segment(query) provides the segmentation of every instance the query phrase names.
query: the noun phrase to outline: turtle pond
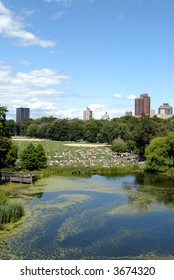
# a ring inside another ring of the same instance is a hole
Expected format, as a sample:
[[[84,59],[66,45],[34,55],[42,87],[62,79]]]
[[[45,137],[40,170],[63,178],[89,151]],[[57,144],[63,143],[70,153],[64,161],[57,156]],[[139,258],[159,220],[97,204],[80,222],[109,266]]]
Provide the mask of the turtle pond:
[[[64,259],[68,260],[73,259],[174,259],[174,182],[170,179],[159,176],[149,175],[135,175],[104,177],[104,176],[94,175],[89,177],[66,177],[54,176],[42,179],[38,181],[33,185],[26,185],[9,183],[5,185],[1,185],[0,189],[16,192],[19,194],[18,198],[11,198],[23,204],[25,211],[24,217],[17,223],[13,227],[10,231],[0,231],[0,259],[21,259],[25,260],[38,259]]]

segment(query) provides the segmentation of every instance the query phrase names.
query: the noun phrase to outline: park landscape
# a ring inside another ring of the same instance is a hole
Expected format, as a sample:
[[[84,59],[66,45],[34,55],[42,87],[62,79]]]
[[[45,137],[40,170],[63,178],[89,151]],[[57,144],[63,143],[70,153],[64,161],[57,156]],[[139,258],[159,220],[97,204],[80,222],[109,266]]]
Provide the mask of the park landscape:
[[[1,158],[1,172],[9,172],[16,171],[20,174],[33,173],[39,177],[33,184],[15,183],[4,183],[0,185],[0,259],[7,259],[174,259],[174,253],[170,242],[174,242],[172,233],[174,228],[173,218],[174,208],[174,184],[172,175],[173,169],[173,131],[167,131],[164,137],[159,136],[149,139],[149,144],[143,147],[145,151],[146,161],[142,158],[142,154],[126,148],[125,141],[119,138],[115,139],[110,143],[104,142],[81,140],[77,141],[32,137],[28,135],[17,135],[5,136],[6,131],[2,121],[1,132],[1,151],[7,155]],[[52,124],[52,132],[56,132],[55,128],[61,121],[54,120]],[[144,124],[144,121],[151,122],[149,118],[143,117],[137,121]],[[27,123],[28,127],[33,128],[33,124]],[[37,165],[31,165],[36,160]],[[29,243],[31,248],[25,245]],[[107,120],[108,125],[112,124]],[[27,164],[30,158],[30,165]],[[5,148],[7,143],[9,148]]]
[[[120,153],[119,155],[111,151],[111,145],[98,143],[89,143],[58,141],[54,141],[42,139],[34,139],[23,137],[13,137],[12,139],[17,145],[19,149],[19,154],[31,141],[35,146],[39,143],[42,143],[46,154],[47,160],[48,170],[52,171],[52,173],[54,169],[56,173],[67,174],[67,173],[71,174],[79,171],[83,174],[84,173],[106,173],[110,174],[113,172],[118,172],[113,168],[118,168],[118,170],[122,170],[123,173],[128,172],[127,168],[131,170],[136,172],[143,167],[143,163],[138,163],[136,155],[132,155],[129,153]],[[39,175],[42,176],[42,174]]]

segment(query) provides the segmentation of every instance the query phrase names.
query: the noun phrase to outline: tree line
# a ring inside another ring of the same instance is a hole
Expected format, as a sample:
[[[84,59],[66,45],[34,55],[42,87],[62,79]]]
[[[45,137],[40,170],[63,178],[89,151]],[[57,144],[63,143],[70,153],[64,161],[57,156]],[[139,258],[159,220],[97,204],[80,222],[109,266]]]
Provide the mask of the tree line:
[[[3,137],[22,136],[44,138],[56,141],[84,141],[92,143],[96,142],[112,144],[112,150],[115,152],[131,151],[140,156],[140,158],[146,158],[147,168],[150,170],[155,170],[159,171],[163,169],[154,166],[166,165],[166,168],[173,166],[172,158],[174,153],[174,117],[166,119],[161,119],[156,116],[152,117],[143,114],[141,117],[129,116],[124,116],[119,118],[95,120],[95,119],[85,121],[78,119],[61,119],[53,117],[45,117],[34,119],[27,119],[20,122],[16,122],[13,120],[5,120],[4,116],[1,109],[0,129],[1,135],[3,130]],[[11,146],[10,154],[15,154],[16,152],[11,143],[5,140],[6,144]],[[1,156],[3,154],[3,150],[0,145]],[[163,160],[159,159],[163,156]],[[1,144],[3,141],[1,137]],[[157,149],[153,147],[158,147],[158,151]],[[164,160],[165,158],[169,160]]]
[[[114,118],[110,120],[97,120],[93,119],[88,121],[84,121],[79,119],[60,119],[52,117],[44,117],[36,119],[27,119],[17,123],[12,120],[6,120],[6,133],[10,136],[15,136],[13,135],[30,137],[45,138],[57,141],[84,141],[94,143],[98,142],[111,144],[116,139],[121,139],[125,142],[128,149],[132,150],[141,155],[145,153],[145,148],[153,138],[167,135],[168,132],[174,132],[174,117],[167,119],[161,119],[156,116],[152,117],[144,115],[138,118],[134,116],[125,116],[118,118]]]

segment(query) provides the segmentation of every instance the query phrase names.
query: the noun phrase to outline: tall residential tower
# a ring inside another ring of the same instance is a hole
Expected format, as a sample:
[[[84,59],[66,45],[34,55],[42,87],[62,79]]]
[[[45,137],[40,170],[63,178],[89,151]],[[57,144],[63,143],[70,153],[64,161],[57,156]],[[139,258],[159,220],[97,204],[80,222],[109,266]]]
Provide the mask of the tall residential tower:
[[[140,116],[141,114],[150,115],[150,98],[147,93],[143,93],[145,94],[141,94],[140,97],[135,99],[135,116]]]
[[[16,122],[19,122],[25,119],[30,118],[30,108],[17,108],[16,111]]]
[[[92,112],[88,106],[86,109],[86,110],[83,111],[83,120],[91,120],[92,118]]]

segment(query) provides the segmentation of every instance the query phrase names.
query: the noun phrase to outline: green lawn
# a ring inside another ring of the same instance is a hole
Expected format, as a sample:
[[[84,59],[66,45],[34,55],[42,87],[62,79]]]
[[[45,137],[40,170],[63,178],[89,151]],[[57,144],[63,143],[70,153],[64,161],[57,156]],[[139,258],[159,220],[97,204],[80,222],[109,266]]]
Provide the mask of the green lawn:
[[[48,165],[49,169],[53,168],[59,170],[66,170],[71,172],[74,170],[87,170],[91,172],[102,173],[108,173],[115,172],[123,168],[126,173],[127,169],[135,170],[139,169],[139,164],[135,163],[134,164],[129,161],[117,156],[116,154],[112,152],[110,146],[106,146],[100,145],[95,146],[92,144],[87,147],[82,143],[76,143],[64,142],[45,140],[41,141],[38,139],[34,139],[26,138],[22,139],[16,138],[12,138],[19,147],[19,154],[31,141],[35,145],[40,143],[43,145],[48,161]]]

